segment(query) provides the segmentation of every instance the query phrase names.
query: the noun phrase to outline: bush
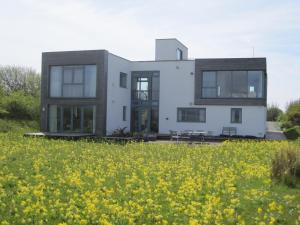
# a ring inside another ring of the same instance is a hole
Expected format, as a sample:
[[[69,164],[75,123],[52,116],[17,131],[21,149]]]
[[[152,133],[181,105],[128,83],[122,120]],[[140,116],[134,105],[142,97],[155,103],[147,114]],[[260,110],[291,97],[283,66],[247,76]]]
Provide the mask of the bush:
[[[300,137],[300,126],[296,126],[285,130],[284,133],[287,138],[293,140],[295,140]]]
[[[25,120],[16,120],[4,119],[0,119],[0,133],[12,132],[16,133],[20,133],[32,131],[38,131],[39,129],[39,125],[37,121]]]
[[[270,121],[277,121],[280,116],[281,116],[283,112],[282,111],[279,107],[275,105],[270,105],[272,106],[268,106],[267,113],[267,120]]]
[[[294,147],[287,147],[289,148],[282,149],[275,154],[275,156],[272,161],[272,173],[271,175],[273,180],[284,183],[285,184],[290,187],[296,187],[298,182],[300,178],[300,150]]]
[[[16,91],[9,94],[11,95],[6,95],[2,96],[0,105],[1,105],[0,109],[0,113],[1,117],[16,119],[38,120],[39,116],[39,97],[35,97],[30,95],[26,95],[24,92],[20,91]]]
[[[300,126],[300,98],[299,100],[293,101],[288,104],[287,109],[285,114],[280,117],[280,120],[282,124],[282,128],[286,128],[284,129],[290,128],[294,126]]]

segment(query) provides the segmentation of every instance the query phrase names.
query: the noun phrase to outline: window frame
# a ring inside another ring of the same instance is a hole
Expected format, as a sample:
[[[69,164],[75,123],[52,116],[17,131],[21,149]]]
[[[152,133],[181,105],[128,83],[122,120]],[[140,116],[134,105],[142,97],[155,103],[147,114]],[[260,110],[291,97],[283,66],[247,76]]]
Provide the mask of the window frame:
[[[183,51],[179,48],[177,48],[176,51],[176,59],[179,60],[183,60]]]
[[[231,108],[230,113],[230,122],[236,124],[242,124],[242,117],[243,119],[242,112],[242,108]],[[238,110],[240,113],[240,120],[238,122],[234,121],[233,120],[233,116],[232,115],[234,110]]]
[[[49,69],[48,88],[48,94],[49,98],[58,99],[93,99],[97,98],[97,71],[98,69],[96,64],[74,64],[70,65],[49,65]],[[85,96],[86,74],[86,67],[89,66],[95,66],[95,76],[96,80],[95,87],[95,95],[91,97],[92,96]],[[52,67],[61,67],[61,75],[60,92],[60,96],[51,96],[51,71]],[[64,86],[82,86],[82,96],[74,97],[73,97],[67,96],[69,97],[64,96]],[[74,82],[75,72],[76,68],[82,68],[82,81],[83,82],[79,83]],[[71,68],[72,72],[72,82],[65,82],[64,78],[65,68],[69,68],[67,67]]]
[[[128,74],[123,72],[120,72],[119,79],[119,86],[122,88],[127,88],[127,79],[128,81],[127,77],[128,79]],[[125,77],[125,83],[122,82]]]
[[[177,122],[188,123],[206,123],[206,108],[200,107],[202,108],[198,107],[178,107],[177,110]],[[188,120],[190,121],[185,121],[179,120],[179,111],[182,110],[199,110],[199,121],[194,121]],[[201,110],[205,111],[204,112],[204,120],[201,121]]]
[[[201,73],[201,99],[266,99],[266,72],[263,70],[244,70],[241,69],[237,70],[203,70]],[[232,76],[233,72],[238,72],[236,71],[246,72],[247,86],[247,92],[246,97],[233,97],[232,93],[233,87],[233,81]],[[260,72],[262,76],[261,82],[262,82],[261,86],[262,88],[261,92],[263,96],[259,97],[248,97],[250,96],[249,85],[249,72]],[[223,97],[218,95],[218,87],[219,89],[218,82],[218,72],[230,72],[230,75],[228,79],[230,79],[230,97]],[[206,72],[215,72],[216,79],[215,86],[215,87],[204,86],[204,75],[202,75]],[[203,93],[203,89],[215,89],[216,93],[215,97],[204,97]]]

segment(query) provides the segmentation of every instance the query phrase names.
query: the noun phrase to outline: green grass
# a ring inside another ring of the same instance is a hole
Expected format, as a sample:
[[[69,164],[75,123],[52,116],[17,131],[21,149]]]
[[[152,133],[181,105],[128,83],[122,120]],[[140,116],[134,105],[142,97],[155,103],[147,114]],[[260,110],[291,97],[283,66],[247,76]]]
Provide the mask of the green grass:
[[[216,224],[259,224],[259,222],[283,224],[293,224],[300,219],[300,189],[292,189],[280,184],[273,183],[270,178],[271,166],[271,160],[275,152],[290,145],[288,142],[247,141],[235,142],[226,142],[220,145],[212,146],[200,145],[194,146],[171,144],[130,143],[125,145],[79,141],[50,140],[41,138],[25,138],[17,134],[9,132],[0,136],[0,194],[0,223],[23,224],[57,224],[61,223],[74,224],[159,224]]]
[[[5,133],[10,132],[18,133],[31,132],[38,131],[39,129],[39,125],[37,121],[29,120],[21,120],[3,119],[4,118],[0,119],[0,133],[3,132]]]
[[[297,140],[295,139],[300,138],[300,126],[295,126],[291,128],[285,130],[284,133],[287,138],[291,140]]]

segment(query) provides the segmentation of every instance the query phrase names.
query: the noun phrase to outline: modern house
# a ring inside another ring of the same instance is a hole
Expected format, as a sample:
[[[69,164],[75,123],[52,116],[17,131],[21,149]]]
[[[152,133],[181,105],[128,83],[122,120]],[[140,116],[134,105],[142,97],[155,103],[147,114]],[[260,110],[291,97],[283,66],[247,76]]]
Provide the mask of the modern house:
[[[103,136],[111,134],[116,129],[126,127],[127,131],[138,132],[153,132],[161,134],[168,134],[170,130],[203,130],[214,136],[220,135],[227,126],[235,129],[237,135],[264,137],[266,130],[267,74],[266,69],[266,58],[236,58],[188,59],[188,48],[176,39],[155,39],[155,60],[147,61],[131,61],[115,55],[105,50],[46,52],[42,53],[41,123],[41,131],[60,133],[88,133]]]

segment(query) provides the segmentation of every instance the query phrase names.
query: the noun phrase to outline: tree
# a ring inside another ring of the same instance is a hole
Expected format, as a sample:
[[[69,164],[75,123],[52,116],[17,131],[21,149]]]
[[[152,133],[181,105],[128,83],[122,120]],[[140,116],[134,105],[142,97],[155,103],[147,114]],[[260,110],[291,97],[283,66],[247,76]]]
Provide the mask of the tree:
[[[273,104],[269,106],[268,105],[267,112],[267,120],[270,121],[277,121],[282,114],[283,112],[277,105]]]
[[[26,94],[34,96],[39,96],[40,92],[40,80],[41,82],[40,74],[31,68],[19,66],[0,66],[0,87],[1,91],[7,95],[8,95],[12,92],[17,91],[22,91]]]

